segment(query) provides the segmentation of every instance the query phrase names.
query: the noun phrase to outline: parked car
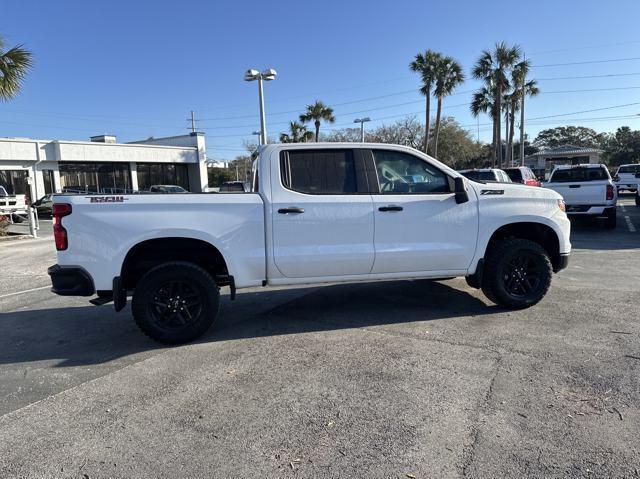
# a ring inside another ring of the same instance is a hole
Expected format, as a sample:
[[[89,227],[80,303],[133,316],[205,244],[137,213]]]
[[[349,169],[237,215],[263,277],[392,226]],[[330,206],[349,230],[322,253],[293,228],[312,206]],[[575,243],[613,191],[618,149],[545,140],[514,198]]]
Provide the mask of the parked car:
[[[518,183],[524,184],[530,186],[542,187],[542,184],[530,168],[525,166],[521,166],[519,167],[514,167],[506,168],[503,170],[509,177],[513,182]]]
[[[27,220],[23,215],[27,212],[28,206],[28,199],[26,195],[22,194],[12,195],[8,193],[5,187],[0,186],[0,213],[4,217],[9,218],[16,223],[21,223]]]
[[[221,193],[235,193],[250,192],[250,183],[239,181],[228,181],[221,184],[219,191]]]
[[[619,166],[614,175],[614,180],[618,191],[626,190],[634,192],[638,191],[638,187],[640,183],[640,164],[627,164]]]
[[[512,181],[508,175],[503,170],[495,168],[485,168],[481,169],[475,169],[459,170],[458,172],[470,180],[478,182],[488,182],[511,183]]]
[[[92,302],[99,305],[112,301],[119,312],[132,294],[132,315],[143,333],[163,343],[184,343],[200,336],[215,322],[220,302],[219,287],[230,286],[230,298],[235,299],[236,289],[266,286],[424,278],[465,277],[472,287],[480,288],[491,301],[509,308],[528,308],[542,299],[550,286],[552,274],[566,267],[570,250],[570,226],[561,196],[554,191],[511,184],[481,184],[469,181],[442,163],[412,148],[396,145],[339,143],[264,144],[259,151],[252,194],[192,195],[187,203],[174,195],[134,195],[91,197],[76,195],[54,197],[54,235],[59,263],[49,268],[54,294],[80,296],[99,295]],[[171,211],[181,211],[179,226],[166,221]]]
[[[48,194],[33,203],[32,205],[37,211],[39,215],[51,215],[52,211],[53,201],[53,194]]]
[[[605,217],[605,227],[611,229],[616,227],[617,218],[616,214],[617,198],[617,189],[605,165],[599,164],[582,164],[580,165],[558,165],[552,172],[548,182],[544,183],[544,186],[561,194],[566,204],[566,213],[571,216]]]
[[[189,193],[184,188],[176,185],[154,185],[149,188],[149,192],[153,193],[170,194],[180,194]]]

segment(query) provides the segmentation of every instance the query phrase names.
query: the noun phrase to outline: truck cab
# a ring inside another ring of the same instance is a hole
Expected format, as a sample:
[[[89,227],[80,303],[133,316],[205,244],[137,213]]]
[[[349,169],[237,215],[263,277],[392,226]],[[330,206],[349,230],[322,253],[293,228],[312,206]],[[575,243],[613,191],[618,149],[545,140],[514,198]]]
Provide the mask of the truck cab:
[[[570,250],[569,225],[561,196],[552,191],[515,184],[484,184],[471,182],[447,166],[414,149],[398,145],[338,143],[269,144],[261,148],[254,168],[252,190],[246,194],[136,195],[56,195],[54,209],[58,264],[50,269],[54,293],[96,295],[95,303],[113,302],[120,310],[131,296],[133,317],[144,333],[161,342],[176,343],[192,340],[205,332],[216,317],[220,287],[229,286],[233,298],[237,289],[260,286],[429,278],[465,277],[471,286],[482,289],[489,300],[510,308],[528,307],[538,302],[549,288],[552,273],[566,267]],[[167,225],[166,217],[180,217],[180,225]]]

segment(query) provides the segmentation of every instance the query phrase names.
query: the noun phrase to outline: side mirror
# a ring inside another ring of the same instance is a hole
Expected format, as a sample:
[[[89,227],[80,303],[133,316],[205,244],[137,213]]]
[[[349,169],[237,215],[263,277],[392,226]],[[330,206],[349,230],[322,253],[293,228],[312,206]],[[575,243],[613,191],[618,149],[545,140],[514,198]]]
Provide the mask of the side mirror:
[[[461,177],[455,177],[454,180],[454,186],[455,200],[457,204],[468,202],[469,198],[464,179]]]

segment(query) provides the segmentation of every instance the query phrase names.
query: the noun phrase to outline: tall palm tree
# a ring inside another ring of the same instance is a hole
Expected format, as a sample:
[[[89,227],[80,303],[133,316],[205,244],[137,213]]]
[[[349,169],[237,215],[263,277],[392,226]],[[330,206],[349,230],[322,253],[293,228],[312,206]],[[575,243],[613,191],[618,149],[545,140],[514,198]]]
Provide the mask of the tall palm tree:
[[[333,109],[327,106],[321,101],[317,100],[314,104],[307,106],[306,112],[300,115],[299,118],[301,122],[305,123],[313,121],[315,126],[315,141],[318,143],[321,121],[325,121],[329,123],[335,123],[335,117],[333,113]]]
[[[470,109],[473,116],[477,117],[482,113],[488,114],[495,119],[496,111],[493,92],[494,88],[491,84],[481,88],[473,93],[472,101],[470,105]],[[493,124],[491,156],[493,166],[496,166],[496,124],[494,121]]]
[[[418,53],[410,64],[410,69],[415,72],[421,74],[422,86],[420,89],[420,93],[425,96],[426,100],[425,117],[425,138],[424,151],[428,154],[428,147],[430,131],[430,105],[432,89],[436,81],[436,65],[441,57],[440,53],[428,49],[423,53]]]
[[[307,130],[306,126],[292,120],[289,125],[290,133],[282,133],[280,136],[280,143],[294,143],[307,142],[313,139],[313,133]]]
[[[4,41],[0,36],[0,101],[8,101],[18,94],[23,81],[28,71],[32,65],[32,54],[21,45],[16,46],[8,50],[4,50]]]
[[[464,82],[464,74],[461,66],[456,60],[448,56],[438,58],[436,65],[436,80],[434,93],[437,99],[437,109],[435,129],[434,140],[433,156],[437,158],[439,132],[441,119],[442,101],[444,97],[452,94],[456,87]]]
[[[508,46],[504,41],[496,44],[492,51],[484,50],[474,66],[472,73],[473,77],[484,81],[487,85],[491,84],[493,88],[493,95],[495,106],[493,114],[493,121],[495,124],[496,139],[494,147],[496,151],[496,157],[499,165],[502,166],[501,130],[500,129],[501,123],[502,101],[503,94],[508,90],[510,83],[510,75],[512,70],[519,61],[521,57],[521,49],[517,46]]]
[[[516,65],[512,72],[512,93],[509,95],[511,107],[510,130],[510,137],[508,141],[508,151],[511,151],[513,143],[515,117],[515,113],[521,111],[524,101],[526,97],[533,97],[539,94],[540,92],[536,79],[527,81],[527,77],[531,63],[527,60],[524,60]]]

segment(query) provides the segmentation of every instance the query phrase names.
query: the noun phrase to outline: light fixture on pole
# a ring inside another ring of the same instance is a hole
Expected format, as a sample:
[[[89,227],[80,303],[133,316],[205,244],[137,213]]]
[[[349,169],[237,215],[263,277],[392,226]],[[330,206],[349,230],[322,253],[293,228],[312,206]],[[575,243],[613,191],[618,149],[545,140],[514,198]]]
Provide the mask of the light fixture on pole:
[[[259,131],[253,131],[252,134],[258,136],[258,144],[261,145],[261,131],[257,130]]]
[[[354,120],[354,123],[360,123],[361,142],[364,142],[364,123],[367,122],[371,121],[372,120],[368,117],[363,117],[365,118],[359,118]]]
[[[277,72],[273,69],[268,69],[261,72],[254,69],[250,69],[245,72],[244,80],[249,82],[257,80],[258,82],[259,95],[260,117],[261,130],[260,131],[260,143],[266,146],[267,142],[266,123],[264,106],[263,81],[270,81],[275,79]]]

